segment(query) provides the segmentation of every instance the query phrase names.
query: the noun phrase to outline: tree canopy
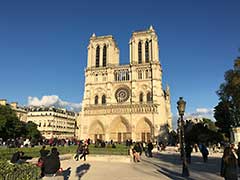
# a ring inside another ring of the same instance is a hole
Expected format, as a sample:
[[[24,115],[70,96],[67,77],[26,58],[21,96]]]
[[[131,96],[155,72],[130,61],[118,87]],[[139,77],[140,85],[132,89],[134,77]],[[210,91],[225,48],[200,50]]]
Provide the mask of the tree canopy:
[[[188,120],[185,126],[185,141],[191,144],[198,143],[215,143],[219,142],[223,140],[222,134],[218,132],[217,133],[217,128],[214,124],[214,122],[209,119],[205,118],[203,118],[203,122],[200,122],[195,124]]]
[[[0,105],[0,137],[2,137],[4,139],[12,138],[23,137],[28,138],[33,140],[38,139],[42,136],[41,135],[39,131],[37,130],[37,126],[35,123],[31,122],[27,122],[27,123],[20,121],[16,115],[16,113],[8,106],[4,106]]]
[[[225,134],[228,137],[230,137],[230,128],[240,126],[240,57],[238,57],[235,61],[233,67],[233,69],[231,69],[225,72],[224,80],[226,80],[220,86],[219,91],[218,89],[217,94],[219,97],[219,102],[214,111],[214,116],[216,120],[216,126],[218,126],[221,132]]]

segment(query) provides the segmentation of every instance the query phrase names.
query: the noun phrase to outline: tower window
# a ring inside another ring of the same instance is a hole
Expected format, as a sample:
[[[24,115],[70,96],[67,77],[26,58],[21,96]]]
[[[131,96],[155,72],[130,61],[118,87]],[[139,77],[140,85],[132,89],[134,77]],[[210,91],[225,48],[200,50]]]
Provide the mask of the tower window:
[[[138,44],[138,64],[141,64],[142,62],[142,44],[140,41]]]
[[[104,45],[103,50],[103,67],[106,67],[107,53],[107,49],[106,45]]]
[[[98,103],[98,96],[96,94],[95,99],[95,105],[99,104]]]
[[[96,51],[96,67],[99,67],[99,62],[100,52],[100,48],[101,47],[97,46]]]
[[[106,104],[106,96],[104,94],[102,97],[102,104]]]
[[[140,69],[138,72],[138,79],[142,79],[143,78],[142,75],[142,71]]]
[[[145,43],[145,62],[148,63],[149,63],[149,44],[147,40]]]
[[[148,103],[152,102],[152,96],[150,92],[148,92],[147,95],[147,101]]]
[[[143,93],[141,92],[139,96],[139,102],[142,103],[143,101]]]

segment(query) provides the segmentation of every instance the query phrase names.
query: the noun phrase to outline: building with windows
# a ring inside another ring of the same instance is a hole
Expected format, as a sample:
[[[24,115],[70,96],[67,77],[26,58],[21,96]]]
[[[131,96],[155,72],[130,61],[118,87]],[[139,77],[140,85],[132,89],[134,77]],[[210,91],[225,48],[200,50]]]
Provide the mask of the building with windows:
[[[81,139],[89,138],[93,140],[100,139],[107,141],[114,140],[112,141],[123,142],[129,139],[136,141],[160,140],[167,127],[172,128],[172,117],[170,107],[170,90],[168,86],[163,91],[162,82],[162,69],[159,57],[158,36],[151,25],[150,28],[146,30],[133,32],[129,42],[130,60],[129,64],[123,65],[119,65],[119,49],[112,35],[104,36],[97,36],[93,34],[89,41],[88,52],[87,67],[85,71],[85,86],[84,95],[82,103],[82,111],[80,112],[77,120],[79,129],[79,135]]]
[[[68,111],[65,109],[59,109],[52,107],[32,107],[31,109],[30,107],[27,116],[27,121],[31,121],[38,125],[38,130],[41,132],[42,136],[48,139],[53,138],[63,139],[70,138],[76,138],[76,113],[72,112],[73,111]]]
[[[16,114],[20,121],[28,122],[27,121],[27,109],[28,108],[19,106],[17,102],[12,102],[9,104],[8,104],[6,99],[0,99],[0,105],[6,106],[6,105],[11,107],[11,108]]]

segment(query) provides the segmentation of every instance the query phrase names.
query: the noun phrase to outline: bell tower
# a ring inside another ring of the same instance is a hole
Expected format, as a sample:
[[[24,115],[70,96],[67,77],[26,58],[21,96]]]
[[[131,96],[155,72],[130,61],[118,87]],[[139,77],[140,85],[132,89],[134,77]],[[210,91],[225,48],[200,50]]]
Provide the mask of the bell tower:
[[[93,67],[97,68],[100,67],[104,67],[114,65],[119,65],[119,50],[117,46],[117,44],[112,35],[104,36],[99,36],[97,37],[94,32],[90,39],[90,41],[88,47],[88,63],[87,67],[89,68],[93,68]]]
[[[159,62],[159,55],[158,38],[156,33],[152,26],[150,26],[149,29],[148,29],[144,31],[136,31],[132,33],[132,36],[129,43],[130,59],[130,63],[133,64],[142,64],[152,62]]]

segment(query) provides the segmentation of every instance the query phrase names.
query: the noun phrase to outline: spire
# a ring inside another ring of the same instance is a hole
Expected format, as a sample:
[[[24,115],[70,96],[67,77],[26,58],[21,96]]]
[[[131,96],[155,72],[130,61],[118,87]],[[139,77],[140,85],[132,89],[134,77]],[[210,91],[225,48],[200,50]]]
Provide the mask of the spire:
[[[96,37],[96,34],[94,32],[91,37]]]
[[[154,29],[152,25],[150,25],[149,29],[150,31],[154,31]]]

